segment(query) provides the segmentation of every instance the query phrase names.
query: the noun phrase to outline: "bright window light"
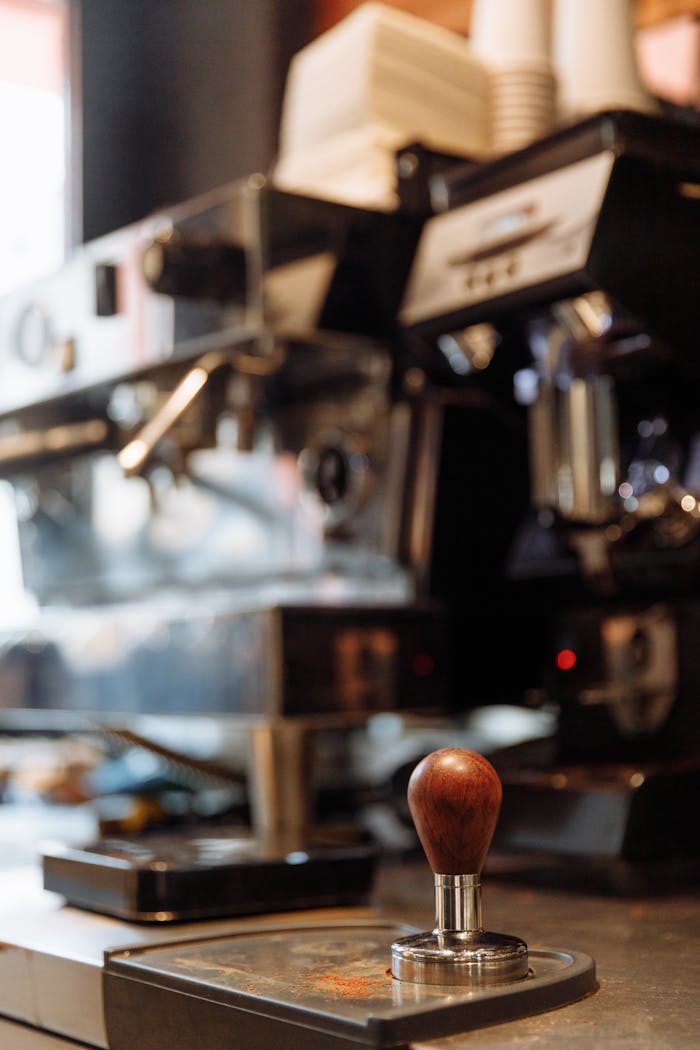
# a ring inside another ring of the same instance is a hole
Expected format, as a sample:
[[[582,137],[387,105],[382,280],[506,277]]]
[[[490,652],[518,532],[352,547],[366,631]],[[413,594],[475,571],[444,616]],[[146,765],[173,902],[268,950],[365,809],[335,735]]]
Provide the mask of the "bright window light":
[[[2,144],[2,162],[0,166],[0,294],[9,290],[60,264],[64,257],[67,237],[66,106],[68,96],[67,43],[68,12],[65,0],[0,0],[0,140]]]

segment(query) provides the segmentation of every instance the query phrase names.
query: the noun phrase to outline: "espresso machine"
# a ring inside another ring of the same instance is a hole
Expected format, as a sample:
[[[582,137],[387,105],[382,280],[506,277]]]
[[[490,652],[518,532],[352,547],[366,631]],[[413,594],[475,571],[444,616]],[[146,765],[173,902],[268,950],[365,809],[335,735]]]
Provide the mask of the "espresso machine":
[[[13,486],[24,581],[37,603],[4,631],[0,676],[3,707],[64,709],[139,745],[137,716],[215,716],[241,736],[251,833],[213,831],[132,843],[119,835],[90,849],[46,851],[46,885],[82,905],[133,918],[158,920],[362,900],[369,888],[376,852],[359,836],[315,839],[313,740],[317,729],[359,725],[375,712],[431,710],[445,705],[447,664],[441,608],[418,591],[417,539],[431,511],[424,497],[432,470],[411,385],[400,382],[388,340],[421,223],[415,215],[364,211],[277,191],[264,177],[251,177],[84,246],[59,272],[5,298],[0,310],[0,472]],[[237,772],[191,766],[188,774],[219,786],[236,781]],[[179,770],[187,756],[170,756]]]
[[[698,138],[695,127],[627,112],[597,116],[486,165],[439,163],[417,148],[398,165],[401,208],[395,213],[372,212],[281,192],[260,176],[229,186],[87,245],[60,272],[6,298],[0,310],[0,467],[14,487],[24,578],[40,606],[4,634],[0,676],[4,707],[63,707],[117,725],[142,713],[233,716],[247,738],[247,789],[255,838],[298,860],[313,813],[309,744],[313,728],[356,724],[377,711],[464,710],[495,701],[557,706],[558,732],[547,742],[494,757],[506,787],[496,842],[508,848],[641,861],[694,848],[671,819],[696,787],[700,723],[694,695],[699,478],[694,347]],[[75,888],[72,865],[90,857],[47,857],[58,889]],[[162,901],[139,906],[121,889],[110,906],[127,914],[169,915]],[[122,842],[113,846],[128,869],[137,859]],[[94,870],[80,903],[91,906]]]
[[[472,396],[448,392],[397,334],[395,316],[425,216],[412,209],[379,214],[285,194],[256,177],[87,245],[63,270],[6,299],[0,309],[0,469],[13,487],[24,579],[39,605],[17,618],[3,638],[0,683],[3,706],[64,709],[116,739],[147,747],[198,783],[225,784],[227,767],[190,759],[140,735],[141,715],[213,716],[245,739],[250,828],[209,823],[132,836],[115,834],[81,847],[44,846],[42,899],[2,924],[0,1035],[57,1033],[66,1046],[123,1047],[217,1045],[392,1046],[565,1005],[595,990],[595,965],[585,953],[527,947],[522,940],[480,931],[479,875],[499,806],[499,778],[484,760],[468,761],[448,787],[484,798],[486,823],[467,811],[446,824],[478,847],[457,851],[472,902],[462,934],[471,939],[459,967],[440,969],[438,988],[393,958],[412,928],[366,909],[377,852],[358,832],[315,824],[313,738],[318,729],[359,725],[374,713],[443,712],[450,704],[449,640],[445,604],[433,596],[429,561],[436,542],[436,508],[451,488],[439,483],[446,449],[463,445],[447,422],[453,407],[462,427],[474,429]],[[421,791],[425,804],[444,806],[439,792]]]
[[[478,562],[490,528],[503,534],[501,567],[485,581],[467,567],[461,579],[434,557],[435,590],[457,614],[460,637],[475,639],[460,693],[504,700],[519,688],[522,702],[556,705],[559,731],[547,744],[498,756],[506,794],[496,841],[508,849],[532,850],[630,868],[697,855],[697,843],[684,818],[698,790],[700,743],[697,645],[700,554],[700,416],[697,410],[696,308],[700,253],[697,234],[700,193],[700,137],[697,127],[621,111],[597,116],[485,166],[456,168],[432,187],[437,213],[424,228],[399,315],[412,347],[451,386],[470,389],[475,404],[499,423],[470,447],[476,477],[490,477],[476,500],[465,455],[463,497],[445,529]]]
[[[236,717],[247,734],[253,841],[190,835],[175,848],[123,842],[45,856],[46,883],[83,907],[150,926],[59,908],[35,931],[4,932],[2,1013],[93,1047],[190,1046],[202,1039],[232,1045],[398,1046],[560,1006],[596,991],[593,960],[575,951],[542,949],[481,928],[481,869],[503,791],[497,846],[585,858],[649,868],[662,856],[678,870],[693,853],[691,813],[699,779],[700,723],[693,689],[699,531],[694,322],[700,139],[696,128],[626,113],[600,115],[487,165],[450,167],[427,181],[428,207],[382,214],[291,196],[256,178],[87,247],[65,271],[2,304],[2,468],[14,487],[26,581],[40,600],[40,614],[14,630],[4,657],[20,662],[4,694],[104,716],[197,711]],[[320,726],[353,724],[373,712],[464,709],[504,700],[557,706],[556,736],[484,758],[449,747],[419,766],[408,800],[435,877],[436,928],[427,934],[343,908],[294,915],[293,908],[361,903],[371,872],[362,849],[321,847],[309,833],[309,733]],[[209,918],[225,913],[236,919],[163,928],[170,919]],[[478,984],[493,969],[494,987]]]

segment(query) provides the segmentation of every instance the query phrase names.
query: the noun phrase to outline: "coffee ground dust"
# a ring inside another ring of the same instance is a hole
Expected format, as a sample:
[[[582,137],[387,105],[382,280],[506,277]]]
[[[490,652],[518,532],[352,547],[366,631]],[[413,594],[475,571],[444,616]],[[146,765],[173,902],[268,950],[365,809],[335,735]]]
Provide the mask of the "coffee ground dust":
[[[390,974],[379,977],[349,976],[337,973],[310,974],[310,982],[317,991],[328,994],[334,994],[352,998],[365,999],[378,994],[385,994],[391,979]]]

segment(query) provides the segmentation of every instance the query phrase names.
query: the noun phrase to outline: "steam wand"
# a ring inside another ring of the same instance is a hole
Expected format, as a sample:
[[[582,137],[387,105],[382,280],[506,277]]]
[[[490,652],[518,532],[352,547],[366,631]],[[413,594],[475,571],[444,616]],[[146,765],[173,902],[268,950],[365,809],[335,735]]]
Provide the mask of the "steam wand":
[[[252,424],[254,415],[252,390],[250,384],[253,378],[263,378],[276,372],[284,362],[286,354],[284,347],[273,340],[259,338],[255,345],[262,348],[264,352],[254,353],[246,349],[246,340],[241,340],[241,345],[207,351],[191,366],[161,406],[136,435],[117,453],[117,461],[127,477],[138,474],[152,455],[157,445],[173,426],[177,423],[208,383],[212,375],[223,367],[229,367],[248,380],[247,403],[238,406],[239,428],[239,446],[244,445],[243,451],[250,451],[253,443]],[[246,431],[245,441],[241,436]]]
[[[527,976],[529,970],[527,945],[519,938],[483,931],[481,912],[481,872],[494,831],[500,808],[502,791],[497,773],[486,759],[476,753],[460,749],[444,749],[430,754],[418,764],[409,781],[408,802],[418,835],[434,874],[435,886],[435,930],[399,939],[392,946],[392,975],[399,980],[428,984],[481,986],[519,980]]]

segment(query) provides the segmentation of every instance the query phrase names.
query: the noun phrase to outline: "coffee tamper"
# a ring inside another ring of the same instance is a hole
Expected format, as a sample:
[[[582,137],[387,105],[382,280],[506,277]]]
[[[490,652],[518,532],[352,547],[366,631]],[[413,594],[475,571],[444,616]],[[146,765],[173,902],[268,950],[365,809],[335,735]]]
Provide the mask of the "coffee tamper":
[[[413,771],[408,785],[408,802],[418,835],[434,874],[436,918],[434,930],[402,938],[392,944],[392,976],[402,981],[436,985],[484,986],[516,981],[526,977],[529,971],[527,946],[520,938],[484,931],[481,917],[481,872],[498,817],[502,794],[500,780],[492,765],[479,754],[462,749],[450,748],[436,751],[424,758]]]

